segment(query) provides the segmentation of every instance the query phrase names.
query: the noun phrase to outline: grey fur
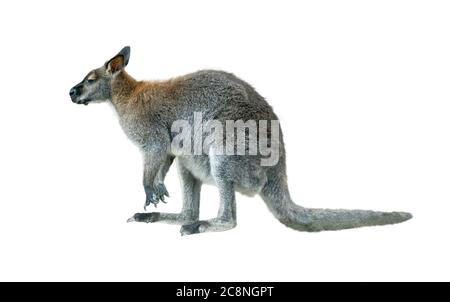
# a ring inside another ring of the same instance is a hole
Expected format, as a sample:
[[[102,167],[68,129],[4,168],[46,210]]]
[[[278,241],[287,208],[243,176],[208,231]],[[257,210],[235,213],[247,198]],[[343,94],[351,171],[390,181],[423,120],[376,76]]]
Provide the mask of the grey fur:
[[[174,223],[183,225],[180,232],[184,235],[213,231],[223,231],[236,227],[236,191],[251,196],[260,195],[268,207],[277,219],[288,227],[301,231],[335,230],[377,225],[394,224],[410,219],[413,215],[402,212],[379,212],[360,210],[307,209],[295,204],[291,199],[287,183],[283,137],[280,133],[280,146],[278,163],[274,166],[260,166],[261,155],[234,155],[230,156],[209,154],[190,156],[177,154],[176,150],[171,150],[171,140],[174,134],[169,130],[175,120],[192,120],[193,112],[201,112],[206,123],[217,119],[225,124],[225,120],[278,120],[270,105],[248,84],[232,74],[220,71],[204,70],[162,82],[137,82],[122,69],[128,64],[129,48],[124,50],[100,68],[93,71],[99,78],[94,86],[81,83],[85,92],[81,97],[72,97],[75,103],[89,103],[79,100],[99,101],[109,99],[117,110],[121,125],[128,137],[140,148],[144,156],[144,186],[147,197],[145,205],[156,204],[168,194],[163,182],[172,161],[176,156],[183,195],[183,208],[181,213],[136,213],[129,221]],[[200,190],[203,183],[216,185],[220,193],[220,209],[216,218],[206,221],[199,221],[199,212]],[[119,64],[113,68],[107,65],[115,58],[119,58]]]

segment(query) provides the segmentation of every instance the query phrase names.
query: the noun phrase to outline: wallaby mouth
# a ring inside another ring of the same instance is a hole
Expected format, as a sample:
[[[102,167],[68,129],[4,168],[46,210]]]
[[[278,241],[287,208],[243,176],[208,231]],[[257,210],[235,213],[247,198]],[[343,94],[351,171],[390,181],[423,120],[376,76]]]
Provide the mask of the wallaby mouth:
[[[74,103],[79,104],[89,105],[87,104],[92,100],[88,99],[84,99],[82,100],[78,100],[74,101]]]

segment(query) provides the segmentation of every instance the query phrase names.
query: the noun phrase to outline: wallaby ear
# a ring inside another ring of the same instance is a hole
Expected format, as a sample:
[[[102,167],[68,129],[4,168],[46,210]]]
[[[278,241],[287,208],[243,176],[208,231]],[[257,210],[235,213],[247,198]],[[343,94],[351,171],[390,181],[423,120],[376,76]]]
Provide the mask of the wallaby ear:
[[[115,56],[111,59],[105,63],[106,71],[111,74],[114,74],[120,71],[127,66],[128,62],[129,62],[130,52],[130,47],[126,46]]]

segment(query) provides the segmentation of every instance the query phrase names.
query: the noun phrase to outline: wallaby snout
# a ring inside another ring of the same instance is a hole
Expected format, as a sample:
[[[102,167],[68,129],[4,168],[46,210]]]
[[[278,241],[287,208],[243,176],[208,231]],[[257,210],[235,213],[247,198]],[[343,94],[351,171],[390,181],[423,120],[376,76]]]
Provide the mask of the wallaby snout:
[[[78,84],[72,88],[70,90],[69,94],[73,103],[82,104],[88,105],[89,100],[87,99],[80,100],[80,96],[82,95],[83,87],[82,83],[80,83]]]

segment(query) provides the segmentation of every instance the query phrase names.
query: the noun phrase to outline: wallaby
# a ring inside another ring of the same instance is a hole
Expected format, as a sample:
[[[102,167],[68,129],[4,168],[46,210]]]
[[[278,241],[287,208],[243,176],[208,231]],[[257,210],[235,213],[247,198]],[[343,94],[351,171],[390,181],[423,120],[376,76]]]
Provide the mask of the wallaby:
[[[147,222],[162,222],[182,225],[180,234],[185,235],[205,232],[230,230],[236,226],[236,191],[250,196],[260,195],[274,216],[285,225],[299,231],[317,231],[346,229],[359,227],[399,223],[412,218],[411,214],[404,212],[381,212],[365,210],[321,209],[313,209],[301,207],[292,201],[288,190],[283,139],[280,129],[278,141],[274,142],[278,147],[278,159],[274,165],[262,165],[260,160],[264,157],[260,154],[231,155],[215,152],[213,144],[208,145],[202,154],[183,154],[171,147],[174,136],[172,124],[179,120],[186,120],[192,123],[194,112],[201,113],[203,124],[213,121],[269,121],[273,124],[278,119],[270,105],[247,83],[232,74],[221,71],[205,70],[163,81],[138,81],[131,77],[124,69],[129,62],[130,48],[126,47],[101,67],[90,71],[84,79],[69,91],[72,102],[86,105],[91,102],[110,101],[118,114],[121,126],[126,134],[141,150],[144,158],[144,173],[143,180],[146,197],[145,206],[163,201],[168,194],[164,182],[165,175],[176,157],[183,196],[183,204],[181,213],[167,213],[157,212],[137,213],[127,221]],[[199,207],[201,186],[205,183],[213,184],[218,188],[220,195],[220,205],[217,217],[209,220],[199,220]],[[268,137],[274,136],[273,129],[268,128]],[[255,133],[246,130],[246,135],[255,137]],[[248,142],[250,138],[246,137],[244,141]],[[225,140],[225,136],[218,138]]]

